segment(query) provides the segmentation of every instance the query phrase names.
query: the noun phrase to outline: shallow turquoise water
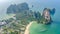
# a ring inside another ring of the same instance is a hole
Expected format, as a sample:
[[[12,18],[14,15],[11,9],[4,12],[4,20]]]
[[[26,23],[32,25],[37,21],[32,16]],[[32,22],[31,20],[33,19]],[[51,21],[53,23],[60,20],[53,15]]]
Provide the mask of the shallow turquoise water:
[[[33,23],[30,28],[30,34],[60,34],[60,29],[59,25],[60,27],[60,22],[55,22],[57,21],[53,22],[51,23],[53,24],[47,25],[41,24]]]
[[[52,15],[52,18],[53,22],[49,25],[36,24],[32,24],[32,26],[30,28],[30,34],[60,34],[60,3],[59,5],[60,1],[60,0],[37,0],[33,1],[35,0],[30,0],[30,3],[28,4],[33,5],[35,6],[31,9],[34,11],[38,11],[42,12],[44,8],[52,8],[50,9],[55,8],[56,10],[56,11],[54,15],[53,17]]]

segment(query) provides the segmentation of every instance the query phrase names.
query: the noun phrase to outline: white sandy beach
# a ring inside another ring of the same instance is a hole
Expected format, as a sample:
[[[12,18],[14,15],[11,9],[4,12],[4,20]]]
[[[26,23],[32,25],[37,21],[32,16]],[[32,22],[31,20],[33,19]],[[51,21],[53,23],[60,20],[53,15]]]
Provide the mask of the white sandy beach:
[[[24,33],[25,34],[29,34],[29,29],[31,25],[33,22],[34,21],[30,22],[26,27],[26,29]]]

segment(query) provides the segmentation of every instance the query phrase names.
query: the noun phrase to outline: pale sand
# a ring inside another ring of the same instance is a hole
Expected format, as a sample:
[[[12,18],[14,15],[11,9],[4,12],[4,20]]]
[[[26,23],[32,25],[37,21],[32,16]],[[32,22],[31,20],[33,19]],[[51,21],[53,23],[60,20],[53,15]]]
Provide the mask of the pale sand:
[[[30,22],[26,27],[26,29],[24,33],[25,34],[29,34],[29,29],[31,25],[33,22],[34,21]]]

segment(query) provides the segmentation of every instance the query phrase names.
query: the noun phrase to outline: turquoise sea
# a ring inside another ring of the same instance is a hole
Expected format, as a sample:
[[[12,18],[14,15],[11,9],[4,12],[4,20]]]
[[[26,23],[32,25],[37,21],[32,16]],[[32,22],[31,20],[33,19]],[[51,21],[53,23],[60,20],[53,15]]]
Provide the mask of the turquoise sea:
[[[34,22],[31,26],[29,32],[30,30],[30,34],[60,34],[60,29],[59,25],[60,27],[60,22],[55,22],[57,21],[53,22],[51,22],[53,23],[49,25],[41,24],[37,24],[37,22]]]
[[[35,25],[32,25],[30,29],[31,31],[30,32],[31,32],[31,34],[60,34],[60,0],[6,0],[6,1],[3,0],[3,2],[0,2],[0,19],[2,19],[5,18],[5,16],[8,16],[6,15],[7,7],[12,4],[19,4],[19,3],[27,2],[28,3],[31,10],[33,10],[33,11],[40,11],[42,13],[43,10],[44,8],[50,8],[53,9],[54,7],[56,10],[55,14],[52,17],[53,22],[50,25],[35,24]],[[32,5],[34,6],[32,7]],[[7,18],[7,17],[6,18]]]
[[[34,3],[36,4],[31,3],[36,7],[32,7],[35,9],[32,10],[40,11],[42,14],[43,9],[46,8],[52,8],[50,9],[55,8],[56,10],[56,11],[54,15],[52,16],[51,16],[53,21],[50,25],[46,25],[33,23],[30,28],[30,34],[60,34],[60,0],[36,0]]]

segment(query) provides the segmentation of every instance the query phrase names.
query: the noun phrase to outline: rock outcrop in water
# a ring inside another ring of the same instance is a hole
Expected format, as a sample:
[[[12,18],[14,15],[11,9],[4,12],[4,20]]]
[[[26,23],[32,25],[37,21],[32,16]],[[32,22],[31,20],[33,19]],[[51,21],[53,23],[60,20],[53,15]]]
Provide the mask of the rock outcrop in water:
[[[50,12],[51,15],[54,15],[56,10],[54,7]]]
[[[47,24],[48,24],[52,21],[51,18],[50,12],[51,10],[47,8],[46,7],[43,11],[43,15],[42,15],[45,20],[46,21],[42,23]]]

